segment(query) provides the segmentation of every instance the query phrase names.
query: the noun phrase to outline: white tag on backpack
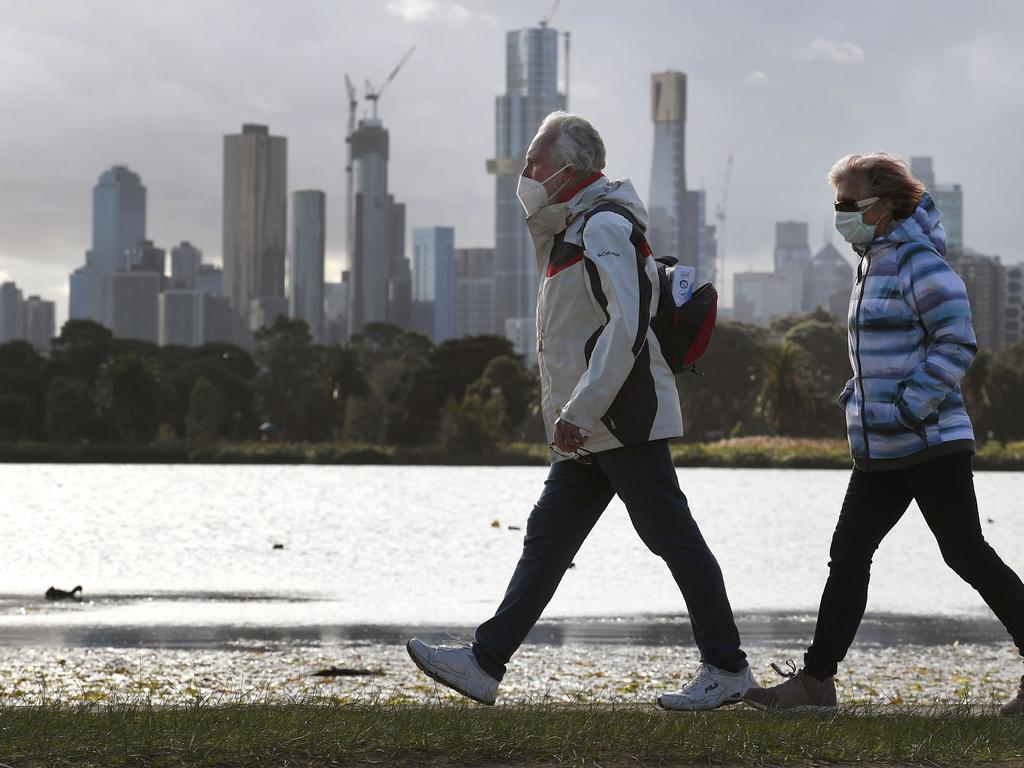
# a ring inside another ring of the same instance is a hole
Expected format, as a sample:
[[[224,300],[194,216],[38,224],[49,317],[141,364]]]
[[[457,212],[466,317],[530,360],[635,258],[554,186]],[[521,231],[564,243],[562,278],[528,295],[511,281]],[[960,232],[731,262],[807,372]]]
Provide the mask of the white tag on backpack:
[[[672,294],[676,307],[682,306],[692,298],[693,290],[693,284],[695,277],[695,268],[690,266],[678,264],[667,269],[666,272],[671,282]]]

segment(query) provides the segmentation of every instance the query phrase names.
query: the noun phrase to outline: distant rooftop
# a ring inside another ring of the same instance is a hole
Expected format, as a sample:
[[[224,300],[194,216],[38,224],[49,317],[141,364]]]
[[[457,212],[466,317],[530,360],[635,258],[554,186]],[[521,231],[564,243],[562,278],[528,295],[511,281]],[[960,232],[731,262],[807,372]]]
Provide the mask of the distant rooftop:
[[[98,185],[122,185],[141,186],[141,180],[138,174],[130,170],[127,165],[118,164],[113,166],[108,170],[101,174],[98,181]]]
[[[269,131],[268,126],[255,124],[243,124],[242,129],[242,133],[245,135],[268,135]]]

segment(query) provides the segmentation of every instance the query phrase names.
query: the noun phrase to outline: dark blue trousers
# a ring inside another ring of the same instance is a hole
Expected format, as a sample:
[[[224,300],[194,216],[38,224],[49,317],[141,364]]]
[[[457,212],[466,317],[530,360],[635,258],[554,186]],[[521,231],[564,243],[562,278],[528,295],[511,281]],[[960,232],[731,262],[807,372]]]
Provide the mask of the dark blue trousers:
[[[494,617],[477,628],[473,650],[482,668],[498,680],[502,679],[508,662],[539,618],[585,539],[615,494],[623,500],[637,533],[653,553],[664,559],[683,596],[702,661],[737,672],[747,666],[721,571],[690,512],[686,498],[680,488],[667,441],[661,440],[594,454],[589,464],[565,460],[552,465],[542,493],[529,518],[522,553],[504,597]]]

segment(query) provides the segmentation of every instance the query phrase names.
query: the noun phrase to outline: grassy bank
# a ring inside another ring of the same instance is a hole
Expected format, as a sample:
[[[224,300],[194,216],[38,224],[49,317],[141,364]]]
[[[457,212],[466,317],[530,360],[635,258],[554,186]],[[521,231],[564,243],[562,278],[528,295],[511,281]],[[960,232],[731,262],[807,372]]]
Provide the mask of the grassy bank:
[[[18,443],[0,443],[0,462],[83,463],[338,464],[451,465],[546,465],[549,453],[544,445],[520,443],[509,444],[494,452],[451,453],[435,447],[411,448],[340,442],[328,443],[222,443],[198,448],[177,442],[142,445],[116,444],[59,444],[22,442]],[[763,437],[746,437],[710,443],[681,443],[671,446],[675,464],[682,467],[850,469],[851,460],[845,440]],[[1024,471],[1024,442],[1004,444],[990,443],[979,450],[975,458],[975,467],[980,470]]]
[[[1024,759],[1020,720],[965,709],[889,713],[853,712],[832,716],[776,716],[745,709],[694,714],[664,713],[651,706],[581,707],[519,706],[488,708],[453,705],[423,706],[268,705],[252,704],[221,707],[154,708],[143,705],[77,708],[51,707],[0,709],[0,761],[19,766],[234,766],[267,765],[322,766],[343,764],[432,766],[547,765],[725,764],[729,765],[806,764],[812,761],[872,764],[954,764],[1009,763]]]

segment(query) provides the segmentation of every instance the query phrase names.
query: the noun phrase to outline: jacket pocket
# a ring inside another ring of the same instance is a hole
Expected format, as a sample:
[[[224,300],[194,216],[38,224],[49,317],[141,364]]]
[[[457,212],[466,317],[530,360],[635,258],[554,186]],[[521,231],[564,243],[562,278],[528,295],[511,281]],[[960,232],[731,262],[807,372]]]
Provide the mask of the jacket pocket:
[[[899,383],[894,400],[894,410],[898,421],[905,429],[910,431],[922,439],[926,447],[929,445],[926,429],[926,424],[931,417],[931,415],[923,421],[918,422],[913,419],[912,415],[907,412],[905,408],[901,407],[902,396],[908,385],[908,382],[904,380]]]
[[[855,379],[850,379],[846,384],[836,401],[840,408],[845,409],[854,391]]]

